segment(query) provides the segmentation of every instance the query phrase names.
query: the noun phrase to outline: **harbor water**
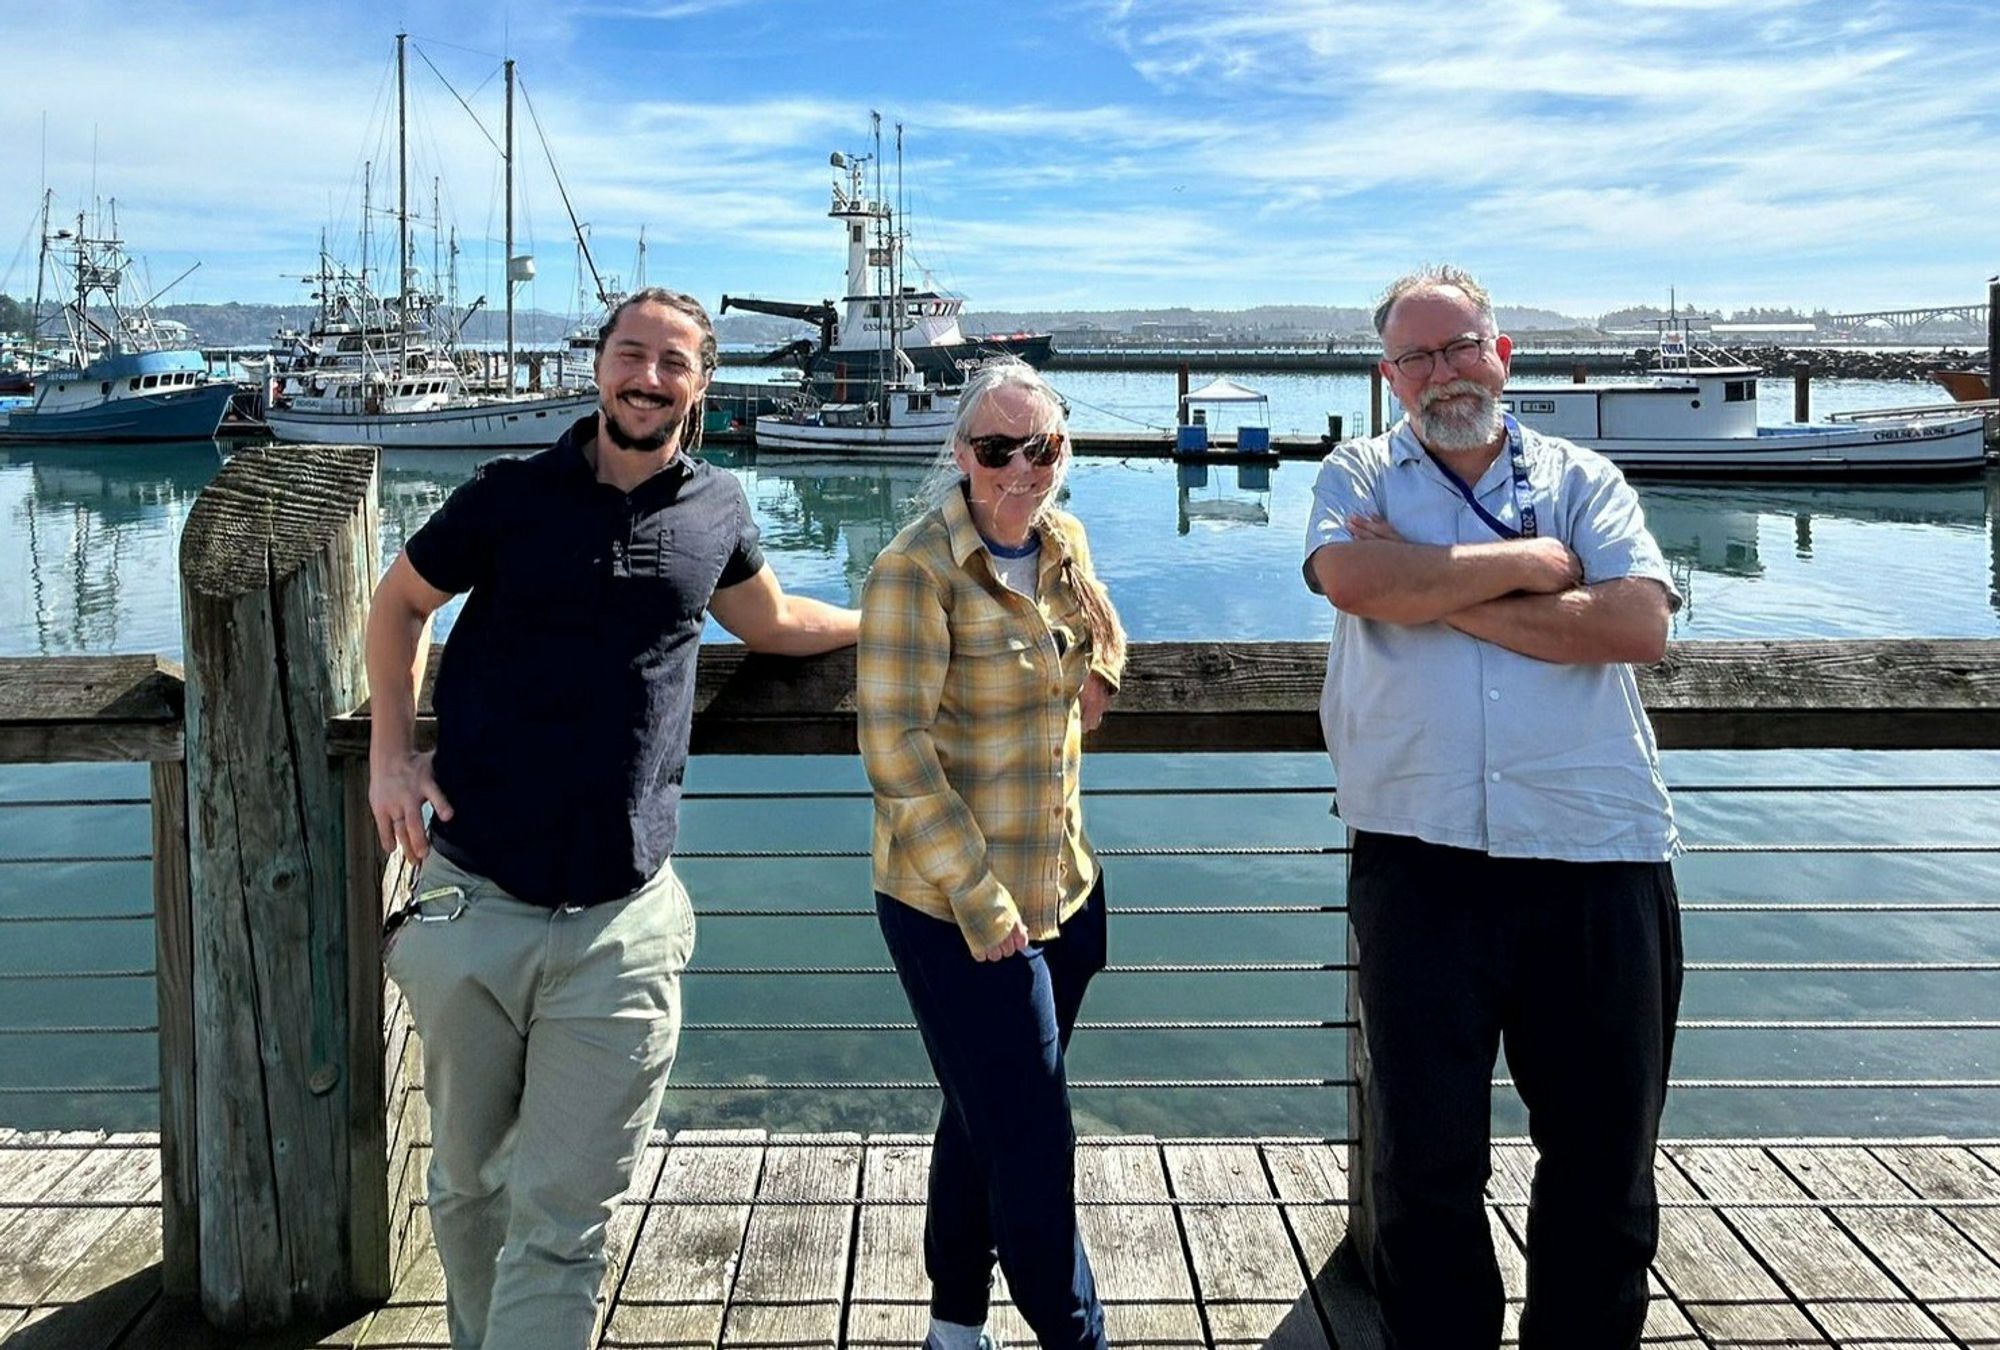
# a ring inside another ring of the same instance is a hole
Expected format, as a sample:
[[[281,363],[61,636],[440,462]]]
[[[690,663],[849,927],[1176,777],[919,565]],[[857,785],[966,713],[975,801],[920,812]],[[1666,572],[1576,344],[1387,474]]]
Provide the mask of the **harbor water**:
[[[898,1087],[749,1091],[747,1084],[895,1083],[929,1078],[918,1041],[908,1031],[745,1031],[774,1021],[858,1024],[908,1020],[870,916],[865,778],[852,758],[710,757],[691,764],[680,867],[704,915],[666,1123],[818,1128],[927,1128],[935,1096]],[[1991,910],[1915,909],[2000,896],[2000,806],[2000,754],[1709,751],[1665,755],[1683,833],[1695,849],[1678,864],[1690,961],[2000,965],[2000,921]],[[114,765],[0,767],[0,1126],[144,1128],[154,1120],[154,1006],[144,768]],[[1916,484],[1641,484],[1646,512],[1685,597],[1675,638],[2000,637],[2000,479],[1991,476]],[[1310,965],[1344,960],[1342,870],[1329,769],[1320,755],[1095,756],[1087,761],[1088,824],[1110,860],[1113,965]],[[1310,1024],[1344,1016],[1342,974],[1321,970],[1125,971],[1094,985],[1080,1032],[1071,1059],[1076,1080],[1281,1080],[1287,1085],[1222,1091],[1165,1086],[1079,1090],[1079,1128],[1181,1134],[1341,1134],[1340,1091],[1300,1084],[1346,1074],[1341,1033]],[[200,445],[0,450],[0,656],[180,651],[175,545],[194,498],[221,465],[223,450]],[[1298,582],[1314,465],[1185,468],[1163,461],[1078,462],[1066,504],[1087,522],[1101,570],[1136,640],[1326,639],[1332,614]],[[748,490],[770,558],[789,590],[853,603],[873,557],[903,523],[921,467],[716,453]],[[1680,1036],[1675,1074],[1693,1080],[2000,1078],[2000,1033],[1989,1029],[1826,1031],[1703,1026]],[[2000,972],[1817,970],[1692,972],[1682,1015],[1700,1023],[1778,1019],[1978,1022],[2000,1003]],[[1997,1095],[1976,1089],[1785,1090],[1696,1087],[1675,1093],[1669,1134],[1991,1134]],[[384,563],[482,457],[469,452],[388,453],[381,476]],[[1079,428],[1109,430],[1171,421],[1173,376],[1066,373],[1060,379]],[[1260,377],[1277,432],[1318,433],[1330,411],[1358,425],[1368,386],[1355,376]],[[1815,412],[1933,401],[1926,386],[1830,380],[1814,385]],[[1790,382],[1764,382],[1765,421],[1790,416]],[[760,849],[841,850],[832,860],[711,856]],[[1883,902],[1831,913],[1699,906]],[[787,965],[855,972],[808,976],[722,973]],[[1499,1091],[1496,1125],[1518,1132],[1519,1108]]]

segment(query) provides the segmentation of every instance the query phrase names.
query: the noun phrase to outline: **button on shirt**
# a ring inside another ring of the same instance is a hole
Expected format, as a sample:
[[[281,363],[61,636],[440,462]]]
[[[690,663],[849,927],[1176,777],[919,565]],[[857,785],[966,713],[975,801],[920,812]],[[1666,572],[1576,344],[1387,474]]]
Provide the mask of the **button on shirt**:
[[[1092,574],[1083,528],[1066,513],[1052,512],[1038,530],[1041,543],[1037,596],[1033,599],[1001,585],[961,492],[952,492],[941,506],[902,531],[875,561],[864,595],[857,659],[858,739],[875,795],[874,888],[936,918],[957,922],[971,947],[983,949],[1005,938],[1018,916],[1033,940],[1052,938],[1089,896],[1098,866],[1082,824],[1080,798],[1081,721],[1076,700],[1089,673],[1096,671],[1115,688],[1123,668],[1122,638],[1111,650],[1096,650],[1083,621],[1075,577]]]
[[[1340,815],[1349,826],[1502,856],[1584,861],[1661,861],[1680,848],[1651,730],[1631,665],[1549,663],[1464,634],[1442,622],[1402,625],[1339,613],[1330,649],[1320,717],[1338,781]],[[1403,420],[1387,435],[1341,444],[1323,461],[1315,487],[1305,546],[1307,586],[1318,590],[1309,562],[1320,547],[1353,540],[1346,523],[1353,514],[1382,516],[1406,542],[1429,545],[1492,543],[1498,537],[1469,507]],[[1595,452],[1523,428],[1523,449],[1540,532],[1566,542],[1581,561],[1585,585],[1626,577],[1649,577],[1666,588],[1676,609],[1681,601],[1632,490],[1616,467]],[[1519,516],[1509,457],[1503,451],[1472,488],[1482,507],[1516,529]]]
[[[756,527],[740,484],[726,472],[683,454],[628,493],[598,481],[583,451],[597,432],[594,415],[577,424],[552,448],[527,458],[500,458],[484,463],[408,541],[405,553],[420,577],[439,590],[471,593],[449,637],[433,697],[439,723],[435,775],[455,814],[434,826],[434,840],[449,856],[525,901],[550,906],[597,904],[629,894],[657,873],[672,852],[690,729],[696,654],[712,592],[748,579],[764,566]]]

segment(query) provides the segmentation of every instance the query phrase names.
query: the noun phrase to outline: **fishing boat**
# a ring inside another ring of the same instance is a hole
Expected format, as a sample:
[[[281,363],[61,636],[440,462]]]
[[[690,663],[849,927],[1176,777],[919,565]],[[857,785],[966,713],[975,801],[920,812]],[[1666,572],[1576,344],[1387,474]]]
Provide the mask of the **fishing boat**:
[[[922,289],[903,284],[908,236],[899,226],[900,210],[885,199],[882,189],[878,116],[874,154],[832,153],[828,161],[835,172],[829,218],[838,222],[847,249],[846,292],[842,302],[799,303],[726,295],[721,298],[720,313],[738,310],[798,320],[818,328],[818,340],[802,339],[766,356],[766,364],[800,363],[805,380],[838,399],[847,383],[877,383],[898,378],[901,369],[891,354],[892,344],[931,385],[961,385],[972,370],[998,356],[1015,356],[1039,368],[1051,357],[1051,335],[1023,333],[966,338],[959,321],[965,300],[927,284]],[[869,165],[875,165],[874,184],[870,184]],[[900,179],[900,128],[897,171]]]
[[[807,384],[789,408],[755,418],[754,444],[761,450],[838,451],[935,457],[948,439],[958,413],[958,392],[927,387],[921,375],[912,373],[859,401],[819,401]]]
[[[958,388],[933,386],[904,344],[910,324],[882,323],[877,304],[873,340],[880,346],[870,376],[855,376],[844,370],[830,397],[808,370],[801,378],[797,393],[784,409],[756,417],[754,439],[759,450],[840,451],[874,454],[935,456],[946,443],[958,413]],[[868,197],[864,167],[880,161],[880,115],[873,118],[873,152],[867,155],[834,154],[833,216],[850,222],[849,298],[860,297],[865,289],[876,298],[914,294],[901,284],[900,268],[906,239],[896,223],[896,214],[879,196]],[[901,171],[901,125],[897,129],[897,177]]]
[[[442,295],[415,286],[410,254],[409,166],[398,135],[398,294],[376,298],[369,289],[365,264],[358,276],[330,272],[322,244],[322,306],[331,289],[340,301],[319,341],[302,344],[295,365],[280,374],[267,418],[273,435],[283,441],[348,443],[412,449],[461,448],[526,449],[544,447],[597,406],[595,390],[515,391],[514,287],[534,278],[534,259],[514,253],[513,212],[515,62],[505,60],[506,133],[502,152],[505,169],[506,336],[502,388],[497,394],[472,387],[456,343],[458,331],[483,298],[455,320]],[[407,35],[398,33],[395,63],[399,116],[407,105]]]
[[[42,262],[72,269],[74,294],[61,308],[68,339],[68,360],[39,373],[28,405],[0,411],[0,441],[140,442],[212,438],[242,390],[235,382],[212,376],[200,352],[164,345],[173,338],[186,336],[153,319],[148,302],[128,303],[123,295],[132,261],[118,236],[115,203],[111,204],[107,224],[94,236],[80,213],[75,229],[48,234],[45,196]]]
[[[1661,343],[1661,364],[1641,380],[1627,384],[1508,386],[1500,402],[1524,425],[1598,451],[1630,473],[1651,475],[1784,476],[1882,476],[1976,472],[1985,465],[1984,420],[1981,416],[1909,416],[1826,423],[1759,425],[1757,393],[1759,367],[1692,355],[1689,346],[1670,335]]]

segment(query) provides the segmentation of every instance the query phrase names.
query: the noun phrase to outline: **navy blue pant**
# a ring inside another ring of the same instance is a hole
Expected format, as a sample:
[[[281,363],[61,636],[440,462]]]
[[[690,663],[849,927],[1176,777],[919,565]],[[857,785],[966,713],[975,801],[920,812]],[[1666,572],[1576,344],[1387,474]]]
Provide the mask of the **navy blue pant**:
[[[974,959],[959,928],[877,892],[878,919],[945,1098],[931,1156],[924,1252],[935,1317],[968,1326],[985,1322],[996,1257],[1017,1306],[1043,1347],[1106,1347],[1102,1311],[1076,1216],[1074,1185],[1075,1142],[1064,1055],[1086,987],[1107,960],[1102,872],[1084,907],[1063,925],[1061,936],[997,962]]]
[[[1669,864],[1507,859],[1393,835],[1356,834],[1347,896],[1358,945],[1363,1032],[1370,1059],[1367,1118],[1376,1221],[1372,1278],[1395,1343],[1406,1349],[1494,1347],[1500,1340],[1503,1296],[1482,1196],[1489,1173],[1490,1081],[1501,1044],[1540,1154],[1528,1210],[1527,1299],[1520,1336],[1523,1350],[1613,1350],[1638,1346],[1648,1298],[1647,1271],[1658,1240],[1653,1160],[1683,978],[1677,893]]]

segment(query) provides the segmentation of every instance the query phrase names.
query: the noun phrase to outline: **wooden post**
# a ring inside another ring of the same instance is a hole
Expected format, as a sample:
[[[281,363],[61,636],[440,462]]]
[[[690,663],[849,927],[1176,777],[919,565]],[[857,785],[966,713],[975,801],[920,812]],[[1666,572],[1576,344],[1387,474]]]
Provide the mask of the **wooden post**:
[[[1810,367],[1802,363],[1794,367],[1794,421],[1801,423],[1810,422]]]
[[[160,1070],[159,1109],[162,1191],[162,1290],[170,1296],[191,1300],[199,1295],[199,1200],[195,1159],[197,1140],[194,1068],[192,917],[189,883],[187,775],[184,761],[154,761],[150,766],[157,1021]]]
[[[361,447],[285,446],[241,452],[202,493],[189,515],[179,552],[187,676],[186,724],[191,892],[201,1303],[210,1322],[236,1329],[283,1326],[330,1311],[387,1287],[387,1235],[379,1201],[357,1216],[354,1195],[386,1187],[379,1129],[357,1141],[354,1114],[381,1099],[381,1024],[353,1028],[352,956],[341,780],[328,755],[328,721],[366,698],[362,624],[379,563],[376,452]]]
[[[1987,381],[1988,397],[2000,399],[2000,277],[1990,279],[1988,289],[1987,361],[1988,370]]]
[[[1343,418],[1341,414],[1329,413],[1327,417],[1327,426],[1326,439],[1328,443],[1339,443],[1343,438]]]
[[[1177,364],[1177,405],[1176,426],[1188,425],[1188,398],[1190,387],[1190,366],[1186,361]]]
[[[1383,381],[1379,363],[1370,366],[1369,373],[1370,390],[1368,423],[1370,436],[1380,435],[1383,429],[1383,404],[1382,389]]]
[[[1361,1024],[1364,1015],[1360,996],[1358,971],[1350,969],[1345,976],[1347,1019],[1353,1024],[1347,1032],[1347,1062],[1350,1085],[1347,1089],[1347,1165],[1349,1204],[1347,1242],[1354,1261],[1351,1273],[1366,1282],[1373,1271],[1375,1222],[1372,1188],[1372,1142],[1367,1131],[1367,1098],[1370,1064]],[[1359,946],[1354,930],[1350,895],[1347,902],[1345,958],[1351,967],[1359,962]],[[1356,831],[1347,829],[1347,844],[1351,851]],[[1351,852],[1346,873],[1351,879]]]

